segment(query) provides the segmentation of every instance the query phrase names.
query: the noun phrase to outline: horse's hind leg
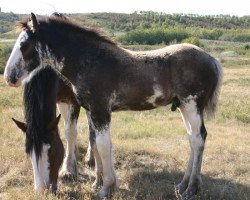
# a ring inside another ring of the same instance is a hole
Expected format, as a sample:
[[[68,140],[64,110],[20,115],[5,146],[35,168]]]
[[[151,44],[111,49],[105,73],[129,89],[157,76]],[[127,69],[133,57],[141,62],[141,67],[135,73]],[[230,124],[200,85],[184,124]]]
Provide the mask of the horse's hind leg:
[[[198,192],[199,187],[201,183],[201,176],[200,172],[201,168],[202,158],[205,142],[206,134],[206,130],[204,126],[202,112],[198,111],[196,102],[196,98],[190,97],[184,101],[180,107],[181,113],[182,113],[182,117],[186,127],[189,139],[190,146],[191,150],[188,164],[187,169],[184,176],[182,181],[177,187],[178,191],[185,199],[190,197],[194,195]]]
[[[94,155],[92,150],[90,141],[89,140],[88,149],[87,147],[87,152],[84,159],[86,164],[90,167],[94,167],[95,165],[95,160]]]
[[[65,138],[66,138],[67,145],[66,149],[65,156],[62,167],[60,171],[60,176],[63,178],[75,178],[77,175],[77,162],[76,158],[77,130],[77,121],[79,114],[80,110],[80,106],[72,104],[59,103],[58,106],[59,111],[62,115],[64,119]]]

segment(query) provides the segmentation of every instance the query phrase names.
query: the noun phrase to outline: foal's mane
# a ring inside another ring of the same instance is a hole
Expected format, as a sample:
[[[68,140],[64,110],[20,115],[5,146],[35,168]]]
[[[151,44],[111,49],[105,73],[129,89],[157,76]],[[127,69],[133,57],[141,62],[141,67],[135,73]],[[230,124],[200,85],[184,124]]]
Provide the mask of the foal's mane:
[[[97,40],[105,42],[109,44],[116,45],[117,45],[117,43],[106,35],[101,30],[94,27],[86,26],[79,25],[79,24],[71,20],[65,18],[54,16],[51,16],[47,17],[41,17],[37,18],[38,22],[38,28],[43,24],[49,25],[52,27],[58,27],[62,30],[66,30],[82,34],[82,36],[87,36],[95,40]],[[16,26],[18,28],[22,30],[29,30],[30,28],[30,24],[29,26],[30,19],[24,19],[24,20],[17,23]]]
[[[36,153],[37,159],[41,155],[42,145],[44,143],[48,144],[49,143],[48,139],[50,135],[46,134],[47,130],[48,123],[56,118],[56,98],[58,79],[56,74],[50,67],[46,66],[47,67],[41,67],[33,76],[28,83],[27,82],[24,86],[23,100],[24,106],[24,111],[25,119],[27,124],[26,137],[26,153],[31,154],[33,147]]]

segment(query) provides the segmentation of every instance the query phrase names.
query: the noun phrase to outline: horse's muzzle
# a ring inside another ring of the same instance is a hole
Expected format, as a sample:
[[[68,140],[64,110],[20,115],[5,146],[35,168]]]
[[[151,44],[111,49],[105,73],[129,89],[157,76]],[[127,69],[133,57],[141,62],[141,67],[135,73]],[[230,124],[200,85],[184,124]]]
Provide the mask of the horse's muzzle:
[[[12,87],[19,87],[21,84],[21,82],[18,77],[15,73],[13,73],[10,75],[4,74],[4,78],[7,84]]]

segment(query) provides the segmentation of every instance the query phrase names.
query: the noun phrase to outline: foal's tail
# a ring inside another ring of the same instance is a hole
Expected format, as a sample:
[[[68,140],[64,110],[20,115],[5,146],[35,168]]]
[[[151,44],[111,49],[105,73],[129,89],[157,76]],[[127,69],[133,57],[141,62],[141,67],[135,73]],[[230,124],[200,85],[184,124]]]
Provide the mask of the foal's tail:
[[[223,71],[222,67],[220,63],[217,59],[214,58],[215,70],[217,81],[217,82],[212,93],[209,98],[208,102],[205,108],[205,111],[209,119],[213,118],[216,110],[217,105],[220,92],[223,78]]]

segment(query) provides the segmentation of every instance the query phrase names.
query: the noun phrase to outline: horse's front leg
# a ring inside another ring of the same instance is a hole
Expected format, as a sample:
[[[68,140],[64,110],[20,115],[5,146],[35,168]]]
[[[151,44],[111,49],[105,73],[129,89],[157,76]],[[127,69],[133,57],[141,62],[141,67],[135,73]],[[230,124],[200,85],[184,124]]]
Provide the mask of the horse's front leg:
[[[111,115],[108,111],[104,111],[102,112],[89,112],[89,121],[90,127],[94,130],[95,136],[94,134],[95,137],[91,139],[92,144],[93,143],[92,147],[96,162],[96,176],[97,174],[96,180],[94,184],[99,184],[101,173],[102,177],[103,185],[101,189],[98,193],[98,196],[102,198],[107,196],[111,188],[112,190],[116,185],[116,176],[114,168],[113,160],[112,155],[112,147],[110,131],[110,125]],[[102,166],[102,172],[99,171]]]
[[[96,140],[96,130],[94,127],[93,120],[92,122],[90,114],[91,113],[87,112],[88,123],[89,127],[89,143],[87,155],[90,149],[93,153],[94,158],[95,162],[95,171],[96,175],[95,180],[92,186],[94,188],[92,189],[97,189],[102,183],[103,170],[102,161],[100,157],[99,153],[97,149]]]
[[[65,156],[62,167],[60,171],[60,175],[61,177],[66,179],[71,178],[75,178],[77,175],[77,162],[76,158],[77,132],[77,122],[80,110],[80,106],[71,104],[73,105],[63,103],[59,103],[61,104],[58,104],[59,111],[62,115],[64,119],[65,136],[67,145],[66,148]]]
[[[191,151],[187,169],[184,176],[182,181],[177,187],[178,191],[184,199],[188,199],[197,193],[202,182],[200,173],[201,169],[202,157],[205,144],[206,134],[206,130],[204,125],[203,118],[202,114],[198,111],[196,102],[194,100],[190,100],[190,102],[186,103],[181,106],[181,111],[184,123],[185,123],[188,134]]]

